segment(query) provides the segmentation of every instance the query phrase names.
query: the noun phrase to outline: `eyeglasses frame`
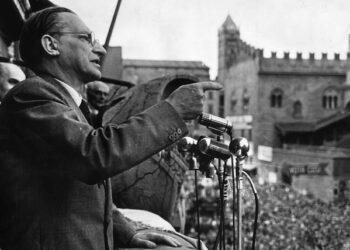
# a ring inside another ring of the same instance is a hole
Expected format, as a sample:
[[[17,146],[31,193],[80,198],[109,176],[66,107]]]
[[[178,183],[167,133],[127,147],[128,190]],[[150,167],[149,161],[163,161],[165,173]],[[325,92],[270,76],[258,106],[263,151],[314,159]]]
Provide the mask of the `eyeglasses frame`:
[[[95,46],[95,45],[98,41],[95,36],[95,33],[93,31],[89,32],[61,32],[58,31],[54,32],[49,32],[48,35],[52,35],[56,34],[61,35],[73,35],[80,36],[85,35],[88,37],[85,37],[91,46]]]

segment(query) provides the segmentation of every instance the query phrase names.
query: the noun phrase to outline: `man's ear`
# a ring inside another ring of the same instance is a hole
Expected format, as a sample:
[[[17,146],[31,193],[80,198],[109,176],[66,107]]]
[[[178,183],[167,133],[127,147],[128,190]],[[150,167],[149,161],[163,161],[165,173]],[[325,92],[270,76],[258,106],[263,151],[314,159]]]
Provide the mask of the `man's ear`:
[[[48,55],[57,56],[61,53],[59,52],[58,48],[58,44],[57,40],[53,37],[47,34],[46,34],[42,36],[41,41],[42,46],[44,50]]]

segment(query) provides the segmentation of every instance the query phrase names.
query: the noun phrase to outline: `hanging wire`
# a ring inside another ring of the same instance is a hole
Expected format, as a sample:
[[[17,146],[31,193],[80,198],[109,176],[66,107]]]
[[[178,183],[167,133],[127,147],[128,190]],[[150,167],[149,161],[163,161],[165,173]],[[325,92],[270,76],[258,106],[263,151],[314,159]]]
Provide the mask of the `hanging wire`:
[[[257,222],[258,218],[259,206],[259,202],[258,198],[257,191],[253,182],[250,176],[244,171],[242,171],[243,175],[247,178],[249,182],[254,195],[255,201],[255,211],[254,224],[253,229],[252,246],[252,250],[254,250],[255,249],[256,233],[258,225]]]

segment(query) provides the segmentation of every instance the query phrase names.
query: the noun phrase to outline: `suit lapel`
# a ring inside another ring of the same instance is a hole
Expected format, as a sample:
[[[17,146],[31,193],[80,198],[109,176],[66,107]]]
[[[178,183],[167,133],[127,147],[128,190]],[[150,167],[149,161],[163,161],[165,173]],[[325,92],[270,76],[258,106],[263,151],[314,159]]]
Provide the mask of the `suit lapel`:
[[[69,106],[73,108],[77,113],[80,121],[83,121],[89,123],[85,116],[72,97],[65,87],[57,80],[51,76],[43,75],[44,76],[39,76],[41,77],[48,82],[58,89],[60,93],[61,93],[67,102]]]

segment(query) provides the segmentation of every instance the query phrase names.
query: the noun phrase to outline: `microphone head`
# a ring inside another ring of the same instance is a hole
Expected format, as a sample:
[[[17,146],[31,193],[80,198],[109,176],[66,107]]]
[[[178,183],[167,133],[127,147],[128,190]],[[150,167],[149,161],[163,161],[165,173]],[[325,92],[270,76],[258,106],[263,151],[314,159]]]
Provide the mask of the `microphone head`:
[[[194,152],[197,148],[197,140],[190,137],[182,137],[184,138],[180,139],[178,143],[177,142],[178,151],[181,152]]]
[[[230,152],[234,154],[236,156],[246,157],[248,155],[249,147],[249,143],[247,139],[243,137],[235,137],[230,143],[229,148]]]
[[[203,138],[199,140],[198,145],[199,151],[203,153],[206,153],[208,149],[211,142],[211,139],[206,137],[207,138]]]
[[[226,160],[231,157],[231,153],[229,150],[228,144],[227,146],[226,144],[210,139],[212,138],[205,137],[207,138],[202,138],[198,143],[198,148],[201,153],[212,157],[221,159]]]
[[[198,123],[205,126],[217,134],[221,134],[221,133],[225,132],[230,134],[232,132],[232,128],[233,128],[232,124],[229,120],[206,113],[202,113],[199,117],[198,119]]]

